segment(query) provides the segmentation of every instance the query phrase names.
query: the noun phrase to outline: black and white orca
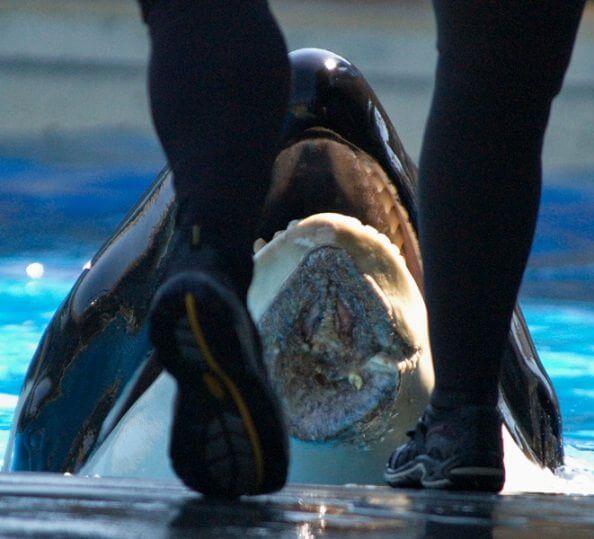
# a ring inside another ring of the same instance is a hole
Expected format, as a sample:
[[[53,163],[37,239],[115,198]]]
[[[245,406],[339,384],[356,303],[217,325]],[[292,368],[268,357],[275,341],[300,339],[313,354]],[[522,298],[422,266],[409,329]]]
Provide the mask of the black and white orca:
[[[416,170],[381,104],[357,67],[338,55],[317,48],[292,52],[293,92],[283,132],[283,149],[278,153],[254,248],[255,274],[247,303],[262,335],[267,367],[285,408],[291,439],[291,482],[382,483],[383,466],[392,449],[400,444],[426,405],[433,382],[422,287],[422,266],[417,239]],[[5,470],[157,477],[172,477],[167,451],[175,384],[154,359],[147,328],[148,307],[171,262],[188,254],[174,227],[176,203],[170,171],[166,168],[85,269],[50,323],[31,362],[19,400],[5,460]],[[499,404],[505,420],[506,453],[514,452],[538,466],[553,469],[563,463],[559,406],[554,389],[540,361],[519,307],[516,308],[506,349]]]

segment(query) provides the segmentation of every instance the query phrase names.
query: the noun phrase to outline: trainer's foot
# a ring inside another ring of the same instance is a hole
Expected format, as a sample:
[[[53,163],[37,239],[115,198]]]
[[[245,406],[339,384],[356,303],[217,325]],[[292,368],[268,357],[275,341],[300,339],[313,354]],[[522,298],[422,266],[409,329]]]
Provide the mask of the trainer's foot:
[[[288,442],[279,405],[268,383],[261,357],[258,335],[246,310],[232,290],[212,275],[200,272],[182,272],[169,279],[157,292],[151,310],[151,336],[161,363],[177,380],[178,388],[170,448],[170,455],[174,469],[186,485],[206,495],[234,498],[244,494],[261,494],[281,489],[286,480],[288,461]]]
[[[407,433],[411,440],[393,452],[386,467],[384,477],[391,487],[420,487],[440,489],[465,490],[498,492],[502,489],[505,479],[501,430],[501,418],[497,409],[484,406],[468,406],[444,410],[437,409],[429,405],[414,430]]]

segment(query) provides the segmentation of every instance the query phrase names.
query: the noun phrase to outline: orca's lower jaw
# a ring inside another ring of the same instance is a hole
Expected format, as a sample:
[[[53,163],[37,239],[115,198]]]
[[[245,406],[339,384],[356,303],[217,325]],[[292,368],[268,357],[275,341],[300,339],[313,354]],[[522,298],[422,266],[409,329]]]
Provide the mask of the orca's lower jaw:
[[[271,380],[284,404],[291,434],[300,440],[350,442],[364,446],[382,438],[389,432],[398,439],[413,425],[428,399],[432,375],[427,339],[425,305],[415,277],[420,273],[416,240],[394,188],[378,165],[371,157],[334,136],[319,132],[317,137],[297,141],[282,152],[276,162],[274,182],[268,198],[265,217],[286,228],[275,232],[269,242],[262,238],[255,242],[255,274],[247,302],[261,332],[265,359]]]

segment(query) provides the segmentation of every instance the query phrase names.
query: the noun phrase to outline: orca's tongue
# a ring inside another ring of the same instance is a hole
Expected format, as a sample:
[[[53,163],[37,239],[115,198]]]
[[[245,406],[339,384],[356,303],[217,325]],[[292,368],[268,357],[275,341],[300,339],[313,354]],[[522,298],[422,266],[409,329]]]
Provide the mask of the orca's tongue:
[[[399,385],[401,368],[414,366],[422,342],[425,325],[423,300],[398,249],[378,232],[354,219],[336,214],[324,214],[311,217],[278,234],[273,241],[259,250],[255,258],[255,276],[249,299],[250,308],[261,332],[265,359],[272,382],[285,405],[292,435],[304,440],[325,440],[340,437],[359,438],[364,430],[369,436],[381,436],[396,412],[393,408]],[[380,412],[384,420],[376,420]]]

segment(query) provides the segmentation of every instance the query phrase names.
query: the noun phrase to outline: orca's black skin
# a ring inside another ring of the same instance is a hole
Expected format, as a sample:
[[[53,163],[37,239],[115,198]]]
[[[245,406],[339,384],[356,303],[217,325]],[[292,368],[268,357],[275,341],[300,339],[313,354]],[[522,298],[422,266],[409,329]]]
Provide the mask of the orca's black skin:
[[[129,396],[123,392],[141,365],[153,366],[151,345],[148,336],[147,315],[150,301],[170,260],[175,256],[173,229],[175,201],[170,173],[166,169],[159,176],[143,198],[92,260],[90,269],[84,270],[71,291],[52,319],[33,357],[24,382],[13,424],[14,438],[8,445],[4,466],[13,471],[38,471],[75,472],[83,465],[96,443],[103,423],[109,412]],[[158,373],[152,367],[153,380]]]
[[[29,367],[15,416],[14,433],[7,450],[4,467],[11,471],[38,471],[77,472],[127,409],[161,371],[154,363],[147,330],[147,315],[150,301],[168,267],[185,256],[187,247],[178,237],[173,228],[176,204],[169,170],[165,169],[135,208],[94,258],[90,270],[85,270],[47,328]],[[345,59],[326,51],[306,49],[292,53],[293,91],[283,137],[286,147],[295,141],[319,137],[333,139],[369,154],[381,165],[395,186],[402,204],[408,212],[412,227],[416,231],[416,172],[381,104],[359,71]],[[517,306],[505,355],[501,391],[501,407],[513,437],[529,458],[543,466],[554,468],[563,462],[560,412],[554,389],[538,357],[521,313]],[[337,194],[328,181],[314,179],[312,184],[294,188],[268,200],[260,224],[261,235],[268,237],[292,220],[322,211],[341,211],[366,221],[357,211],[355,201]],[[377,227],[382,223],[367,222]]]
[[[416,168],[404,149],[393,125],[379,100],[359,70],[347,60],[330,52],[317,49],[302,49],[291,54],[292,78],[291,103],[284,125],[283,139],[287,146],[292,140],[302,137],[306,129],[319,127],[333,131],[352,144],[375,158],[397,187],[398,194],[408,211],[412,222],[416,225]]]

